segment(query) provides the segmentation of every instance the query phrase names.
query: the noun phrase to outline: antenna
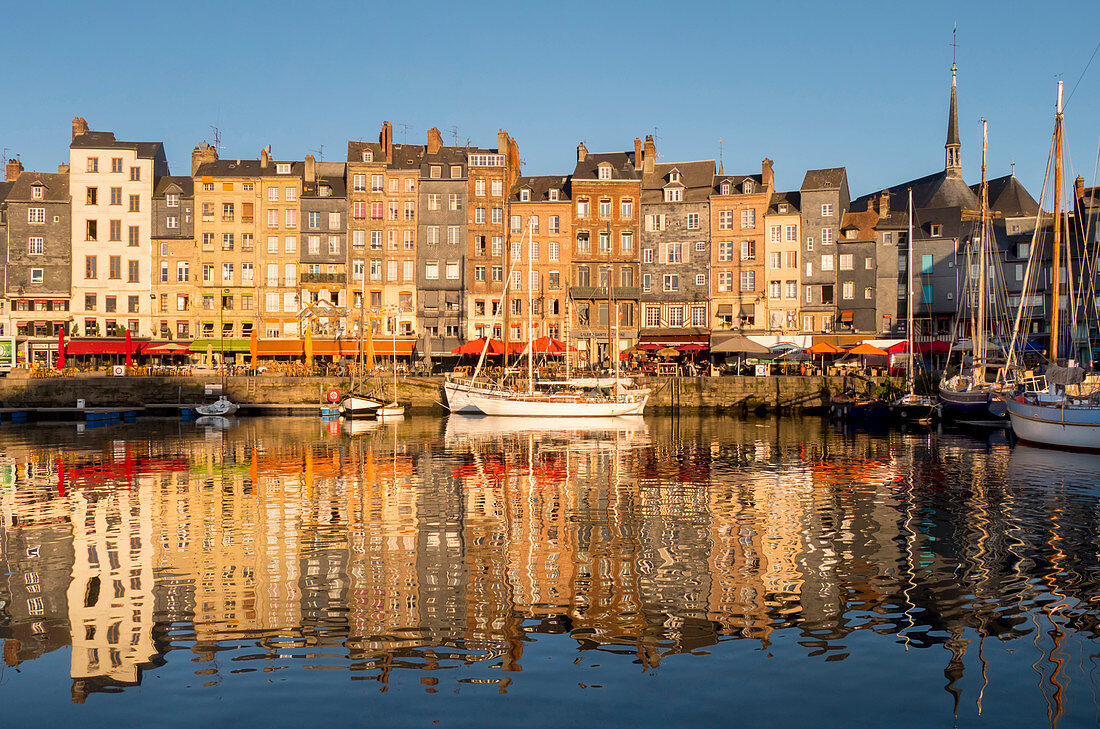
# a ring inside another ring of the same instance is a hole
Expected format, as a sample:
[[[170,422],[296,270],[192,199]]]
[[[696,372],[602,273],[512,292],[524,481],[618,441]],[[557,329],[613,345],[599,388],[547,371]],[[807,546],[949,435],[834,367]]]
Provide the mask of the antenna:
[[[315,152],[317,156],[317,161],[323,161],[323,156],[324,144],[320,144],[318,148],[310,150],[311,152]]]
[[[400,126],[402,129],[402,143],[405,144],[407,143],[407,134],[412,125],[405,123],[397,123],[397,126]]]
[[[720,137],[718,141],[719,145],[719,155],[720,167],[723,163],[723,151],[724,153],[723,139]]]
[[[453,142],[453,146],[457,147],[458,145],[459,130],[457,125],[446,129],[447,133],[452,137]]]
[[[213,147],[217,150],[221,150],[226,148],[221,144],[222,137],[219,126],[210,125],[213,135]]]
[[[9,151],[9,147],[2,147],[2,153],[0,153],[0,161],[5,167],[8,160],[7,152]]]
[[[957,48],[959,47],[957,43],[957,21],[953,25],[952,43],[948,44],[953,48],[952,66],[952,70],[956,70],[957,66],[956,62],[957,58]]]
[[[662,138],[658,135],[659,127],[654,126],[653,131],[653,138],[655,143]],[[655,154],[656,158],[662,158],[663,156],[658,150]],[[661,148],[655,144],[657,150]]]

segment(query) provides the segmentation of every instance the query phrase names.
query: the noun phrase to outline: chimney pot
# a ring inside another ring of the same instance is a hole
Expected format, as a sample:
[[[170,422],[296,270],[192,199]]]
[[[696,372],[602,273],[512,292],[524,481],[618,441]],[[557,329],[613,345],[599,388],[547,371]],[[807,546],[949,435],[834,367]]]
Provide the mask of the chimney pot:
[[[438,128],[433,126],[432,128],[428,130],[427,141],[427,153],[431,155],[437,154],[442,147],[442,139],[440,131]]]
[[[24,169],[18,156],[16,158],[8,160],[6,167],[6,181],[13,181],[17,179],[19,175]]]
[[[587,148],[583,141],[577,145],[577,162],[584,162],[588,154]]]
[[[72,123],[72,139],[75,141],[76,137],[89,131],[88,124],[84,118],[78,116],[73,118]]]

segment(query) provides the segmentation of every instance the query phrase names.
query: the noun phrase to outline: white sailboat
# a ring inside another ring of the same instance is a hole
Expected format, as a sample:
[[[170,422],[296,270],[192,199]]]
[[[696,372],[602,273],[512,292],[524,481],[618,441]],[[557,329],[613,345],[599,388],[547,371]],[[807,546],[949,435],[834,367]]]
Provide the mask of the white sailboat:
[[[372,416],[384,404],[380,398],[360,392],[363,386],[364,356],[364,333],[367,325],[365,317],[365,282],[364,289],[361,293],[360,303],[358,363],[357,373],[352,382],[351,391],[340,401],[340,412],[345,418],[367,417]]]
[[[1051,272],[1051,292],[1052,310],[1049,361],[1046,374],[1047,389],[1039,392],[1022,392],[1005,398],[1013,431],[1020,440],[1039,445],[1075,449],[1100,450],[1100,391],[1082,392],[1086,373],[1070,359],[1065,367],[1058,366],[1060,323],[1062,248],[1062,210],[1061,206],[1063,163],[1063,83],[1059,80],[1053,144],[1054,170],[1054,209]],[[1016,338],[1020,337],[1019,321],[1022,317],[1018,313],[1017,326],[1011,351],[1015,351]],[[1072,387],[1076,389],[1072,395],[1068,389]],[[1068,273],[1069,268],[1067,255],[1066,268]]]
[[[405,411],[404,406],[400,405],[398,401],[398,380],[396,364],[396,344],[393,349],[392,358],[393,382],[393,401],[383,405],[377,409],[376,416],[380,419],[395,419],[403,416]]]
[[[534,381],[530,285],[532,257],[531,252],[531,230],[528,226],[527,264],[528,268],[527,345],[524,352],[527,357],[527,380],[525,388],[509,390],[499,386],[495,387],[476,384],[476,379],[484,359],[488,343],[487,339],[473,377],[467,382],[446,382],[444,388],[446,405],[453,412],[479,412],[487,415],[517,417],[610,417],[642,414],[650,394],[648,388],[633,389],[624,384],[619,376],[619,360],[618,313],[610,278],[608,282],[609,308],[614,325],[614,345],[611,351],[614,362],[614,378],[607,389],[547,391],[536,390]]]
[[[912,192],[910,188],[908,196],[908,224],[907,300],[907,330],[908,351],[906,365],[906,380],[907,392],[892,404],[891,408],[897,417],[903,420],[925,420],[932,416],[935,404],[931,397],[915,394],[914,345],[913,333],[914,324],[913,300],[914,296],[913,277],[913,205]]]

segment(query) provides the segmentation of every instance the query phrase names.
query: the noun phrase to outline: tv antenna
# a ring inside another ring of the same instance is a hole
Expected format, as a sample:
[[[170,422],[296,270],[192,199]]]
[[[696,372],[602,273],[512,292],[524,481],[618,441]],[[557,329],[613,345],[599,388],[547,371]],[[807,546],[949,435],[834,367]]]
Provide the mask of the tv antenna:
[[[311,152],[315,152],[317,156],[317,161],[323,161],[323,156],[324,144],[320,144],[318,148],[310,150]]]
[[[210,125],[210,129],[212,130],[213,138],[213,146],[216,151],[225,149],[221,142],[222,140],[221,132],[219,127],[214,125]]]
[[[404,123],[397,123],[397,126],[400,126],[402,129],[402,143],[405,144],[407,143],[407,134],[410,128],[412,128],[410,124]]]
[[[459,128],[455,125],[446,129],[447,133],[452,137],[453,146],[458,147]]]
[[[662,138],[658,135],[659,127],[655,126],[653,129],[653,138],[656,146],[656,142]],[[659,159],[664,156],[660,152],[660,151],[656,151],[655,157]],[[661,148],[657,147],[657,150]]]

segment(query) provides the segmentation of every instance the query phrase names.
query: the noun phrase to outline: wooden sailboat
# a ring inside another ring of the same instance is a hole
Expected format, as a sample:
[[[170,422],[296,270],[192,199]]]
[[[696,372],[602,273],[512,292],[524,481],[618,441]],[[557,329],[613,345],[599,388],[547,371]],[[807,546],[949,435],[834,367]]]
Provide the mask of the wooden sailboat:
[[[891,411],[897,418],[907,421],[919,421],[929,419],[933,416],[936,404],[932,398],[915,393],[914,343],[913,280],[913,205],[912,189],[908,193],[907,283],[907,335],[908,351],[906,365],[906,382],[907,392],[891,405]]]
[[[1100,391],[1083,392],[1081,387],[1085,379],[1085,371],[1069,359],[1064,367],[1059,364],[1062,248],[1062,210],[1061,206],[1063,163],[1063,83],[1059,80],[1053,141],[1054,173],[1054,209],[1051,272],[1051,293],[1052,309],[1049,362],[1046,373],[1047,389],[1039,392],[1020,392],[1004,398],[1013,430],[1020,440],[1044,446],[1079,449],[1100,450]],[[1068,389],[1075,386],[1075,391],[1072,395]],[[1014,340],[1020,335],[1018,326]]]
[[[371,416],[384,404],[381,399],[367,394],[362,393],[364,366],[364,335],[367,325],[365,317],[365,279],[364,288],[361,295],[360,304],[358,351],[358,365],[356,375],[353,379],[350,391],[340,402],[340,413],[348,418],[365,417]]]
[[[393,401],[379,407],[376,411],[376,415],[379,419],[394,418],[404,416],[405,408],[398,403],[398,381],[396,363],[396,345],[392,353],[393,387]]]

